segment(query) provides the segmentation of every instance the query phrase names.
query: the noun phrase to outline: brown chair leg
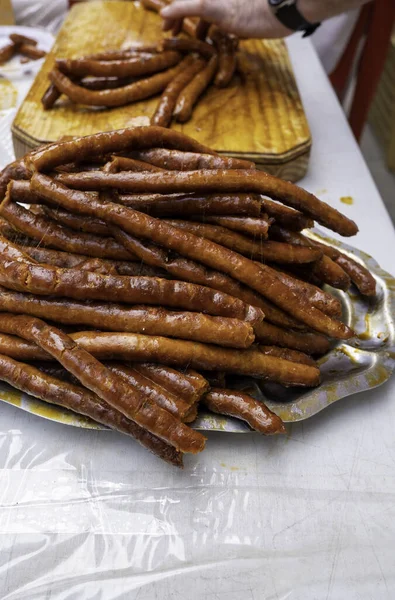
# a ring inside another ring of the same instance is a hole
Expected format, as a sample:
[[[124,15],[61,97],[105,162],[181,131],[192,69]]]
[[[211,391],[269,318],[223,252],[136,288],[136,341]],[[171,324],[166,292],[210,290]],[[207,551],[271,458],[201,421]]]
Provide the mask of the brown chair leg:
[[[355,137],[359,142],[368,113],[373,98],[384,66],[387,55],[395,17],[395,4],[394,0],[376,0],[371,6],[372,10],[366,40],[359,63],[356,86],[349,118],[350,125]]]

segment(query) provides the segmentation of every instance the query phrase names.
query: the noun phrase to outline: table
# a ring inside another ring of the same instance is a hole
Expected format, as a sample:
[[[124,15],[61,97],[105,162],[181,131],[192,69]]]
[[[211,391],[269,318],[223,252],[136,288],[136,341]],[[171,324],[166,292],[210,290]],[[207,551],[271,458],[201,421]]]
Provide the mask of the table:
[[[0,596],[3,600],[36,599],[175,600],[179,598],[206,600],[379,600],[395,598],[395,435],[395,379],[378,389],[343,400],[308,421],[291,426],[285,439],[271,439],[253,435],[210,434],[206,453],[188,460],[182,473],[160,463],[128,439],[114,433],[72,429],[29,415],[7,405],[0,406]],[[301,184],[358,221],[361,231],[353,243],[372,254],[387,271],[393,269],[395,233],[357,146],[310,43],[295,36],[288,42],[314,140],[310,173]],[[354,203],[350,206],[340,203],[341,196],[352,196]]]

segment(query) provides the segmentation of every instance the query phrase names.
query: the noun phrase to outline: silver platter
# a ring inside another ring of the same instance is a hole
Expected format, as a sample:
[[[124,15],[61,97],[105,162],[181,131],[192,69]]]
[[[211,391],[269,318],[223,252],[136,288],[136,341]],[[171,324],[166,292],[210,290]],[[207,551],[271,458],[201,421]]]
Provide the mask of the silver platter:
[[[395,278],[382,270],[374,259],[365,253],[333,239],[317,230],[313,230],[307,234],[314,239],[333,245],[349,256],[365,265],[375,277],[377,285],[377,296],[373,299],[367,299],[360,296],[353,287],[347,292],[330,289],[342,302],[343,310],[343,320],[355,331],[356,336],[350,340],[334,344],[329,353],[320,359],[319,363],[322,379],[321,385],[315,389],[287,388],[273,384],[266,383],[250,378],[236,378],[232,383],[232,387],[244,390],[262,400],[286,422],[295,422],[305,420],[337,401],[353,394],[377,387],[388,380],[395,366],[395,337],[394,326],[395,304]],[[18,391],[0,382],[0,399],[33,414],[61,423],[89,429],[106,429],[91,420],[61,408],[44,403]],[[202,411],[193,425],[195,429],[207,431],[222,431],[236,433],[247,433],[251,431],[243,421]]]

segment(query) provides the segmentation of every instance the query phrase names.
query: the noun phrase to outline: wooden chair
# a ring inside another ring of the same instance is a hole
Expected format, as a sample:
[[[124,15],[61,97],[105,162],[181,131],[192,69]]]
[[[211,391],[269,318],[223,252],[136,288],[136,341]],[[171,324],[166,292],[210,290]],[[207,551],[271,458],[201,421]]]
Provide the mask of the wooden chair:
[[[343,99],[357,51],[362,43],[362,49],[357,69],[357,79],[349,117],[349,122],[355,137],[359,141],[385,62],[395,19],[395,0],[375,0],[363,7],[347,47],[334,71],[330,76],[331,82],[339,98]]]

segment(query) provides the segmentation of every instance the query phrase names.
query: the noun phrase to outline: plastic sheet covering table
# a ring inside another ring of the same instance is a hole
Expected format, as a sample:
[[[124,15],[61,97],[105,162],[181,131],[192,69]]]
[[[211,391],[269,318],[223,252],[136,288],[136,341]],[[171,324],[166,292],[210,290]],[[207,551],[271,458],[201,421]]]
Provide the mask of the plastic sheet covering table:
[[[271,439],[256,435],[210,434],[207,449],[200,457],[187,459],[183,473],[162,464],[128,439],[111,432],[84,430],[55,424],[2,403],[0,410],[0,600],[119,600],[196,600],[393,600],[395,592],[395,379],[387,384],[339,402],[309,420],[288,427],[288,437]],[[393,272],[394,230],[344,118],[309,42],[295,37],[288,42],[314,140],[310,172],[302,184],[358,221],[361,233],[351,242],[374,256],[383,268]],[[353,204],[341,204],[340,197],[353,198]]]

